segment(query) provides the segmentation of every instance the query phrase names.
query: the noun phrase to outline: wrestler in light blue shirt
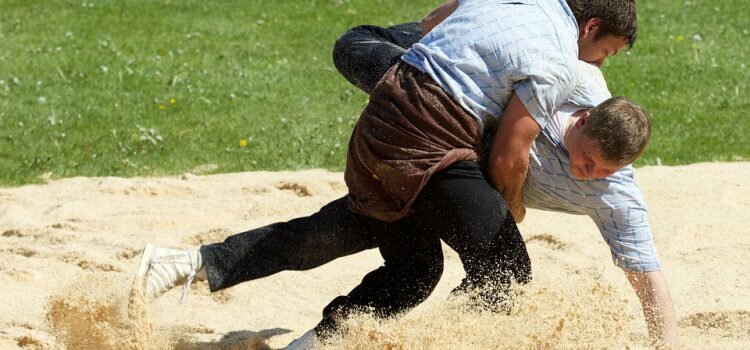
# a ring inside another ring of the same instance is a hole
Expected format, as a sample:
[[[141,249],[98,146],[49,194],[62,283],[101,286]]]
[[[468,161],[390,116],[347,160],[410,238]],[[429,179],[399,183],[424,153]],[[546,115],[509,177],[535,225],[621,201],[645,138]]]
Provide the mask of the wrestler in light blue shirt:
[[[402,60],[428,74],[467,111],[479,120],[482,130],[494,129],[514,90],[530,114],[542,128],[553,113],[568,99],[576,83],[575,66],[578,54],[577,40],[578,28],[575,18],[564,0],[461,0],[453,13],[404,54]]]
[[[630,271],[647,272],[660,270],[660,265],[654,245],[652,233],[648,222],[647,207],[643,196],[634,179],[634,169],[630,164],[607,178],[595,180],[577,180],[570,172],[570,168],[568,152],[563,142],[563,137],[568,117],[581,108],[566,104],[553,118],[536,138],[530,153],[529,170],[524,186],[523,203],[524,207],[552,211],[586,215],[592,218],[609,247],[615,265]]]

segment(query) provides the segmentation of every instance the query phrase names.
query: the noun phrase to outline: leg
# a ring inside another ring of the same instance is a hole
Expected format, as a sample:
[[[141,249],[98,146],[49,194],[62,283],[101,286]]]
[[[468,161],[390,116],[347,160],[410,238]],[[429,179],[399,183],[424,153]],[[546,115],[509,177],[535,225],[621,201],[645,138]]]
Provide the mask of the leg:
[[[211,291],[215,291],[229,287],[242,282],[267,276],[286,270],[306,270],[320,266],[337,258],[374,248],[376,244],[370,225],[382,225],[377,220],[350,212],[347,207],[347,202],[345,197],[327,204],[318,212],[308,217],[294,219],[287,222],[273,224],[228,237],[224,242],[203,246],[200,251],[206,270]]]
[[[458,163],[434,176],[415,205],[415,213],[423,212],[430,213],[430,220],[423,220],[428,229],[440,232],[440,237],[459,254],[466,272],[466,276],[462,283],[454,292],[471,292],[477,307],[499,311],[505,311],[511,306],[510,301],[509,289],[511,282],[526,283],[531,280],[531,271],[530,262],[523,239],[501,195],[489,184],[477,163],[468,161]]]
[[[500,194],[490,186],[477,163],[468,161],[458,163],[434,175],[415,203],[413,215],[388,226],[388,232],[378,232],[378,243],[386,265],[367,275],[359,286],[346,296],[338,297],[324,309],[324,317],[315,330],[320,337],[339,328],[341,319],[346,317],[351,310],[364,307],[372,307],[378,316],[388,316],[407,311],[425,300],[434,289],[442,273],[443,261],[440,238],[447,242],[461,257],[467,276],[455,292],[478,290],[475,300],[478,306],[495,310],[506,310],[510,282],[527,283],[530,279],[530,263],[523,240]]]
[[[315,328],[317,334],[324,337],[332,332],[340,330],[340,322],[353,311],[371,311],[378,317],[390,317],[409,310],[424,301],[432,292],[438,283],[443,271],[443,258],[441,245],[438,235],[417,229],[417,222],[408,218],[401,221],[389,224],[386,230],[377,233],[379,249],[384,259],[384,265],[366,275],[360,284],[346,296],[337,297],[323,310],[324,318]]]
[[[368,25],[355,27],[340,37],[335,43],[333,53],[333,60],[336,67],[347,80],[367,93],[370,94],[380,79],[392,65],[396,63],[407,49],[422,38],[420,22],[410,22],[386,28]]]

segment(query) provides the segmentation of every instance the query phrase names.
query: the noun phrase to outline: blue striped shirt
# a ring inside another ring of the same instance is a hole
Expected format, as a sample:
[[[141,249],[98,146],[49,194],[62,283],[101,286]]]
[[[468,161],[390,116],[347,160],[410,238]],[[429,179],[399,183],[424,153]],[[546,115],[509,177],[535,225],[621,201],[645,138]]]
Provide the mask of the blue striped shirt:
[[[615,265],[627,270],[644,272],[660,270],[660,265],[653,241],[653,236],[649,225],[645,200],[634,178],[634,169],[631,165],[625,167],[606,179],[594,180],[576,180],[570,172],[569,155],[562,141],[564,126],[570,114],[557,113],[555,117],[536,139],[530,152],[529,171],[524,187],[523,200],[524,207],[537,209],[585,215],[591,217],[599,229],[603,238],[608,245]]]
[[[627,166],[605,180],[576,181],[569,170],[569,158],[560,134],[553,131],[564,125],[569,114],[556,112],[568,100],[577,105],[594,105],[600,102],[599,92],[608,93],[605,85],[600,92],[596,83],[591,89],[574,90],[577,84],[589,84],[586,80],[579,82],[578,49],[577,44],[578,28],[574,17],[564,0],[460,0],[458,8],[451,15],[405,53],[402,60],[430,76],[468,112],[478,119],[482,132],[489,131],[485,138],[487,145],[514,90],[543,130],[532,145],[527,179],[524,188],[524,207],[586,215],[593,219],[609,247],[616,265],[631,271],[654,271],[660,268],[648,222],[645,201],[633,177],[633,167]]]
[[[494,129],[514,90],[539,125],[543,127],[556,109],[562,105],[572,93],[576,83],[575,67],[578,53],[577,41],[578,31],[576,20],[564,0],[461,0],[456,10],[402,56],[402,60],[429,75],[468,112],[478,119],[482,130]]]

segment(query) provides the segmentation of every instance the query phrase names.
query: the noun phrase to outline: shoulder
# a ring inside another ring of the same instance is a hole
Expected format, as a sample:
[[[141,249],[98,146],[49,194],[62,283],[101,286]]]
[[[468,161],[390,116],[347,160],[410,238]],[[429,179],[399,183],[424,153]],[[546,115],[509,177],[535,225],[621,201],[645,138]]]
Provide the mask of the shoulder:
[[[558,52],[538,52],[538,55],[531,55],[523,54],[527,57],[518,57],[517,66],[509,73],[517,78],[525,79],[529,79],[538,84],[542,84],[550,90],[566,91],[568,95],[572,93],[576,86],[578,80],[577,73],[576,60],[566,56]]]
[[[543,129],[556,110],[566,102],[574,91],[577,82],[574,60],[567,60],[562,57],[541,56],[530,59],[513,71],[508,73],[511,81],[515,81],[512,86],[526,106],[530,114],[535,118]]]

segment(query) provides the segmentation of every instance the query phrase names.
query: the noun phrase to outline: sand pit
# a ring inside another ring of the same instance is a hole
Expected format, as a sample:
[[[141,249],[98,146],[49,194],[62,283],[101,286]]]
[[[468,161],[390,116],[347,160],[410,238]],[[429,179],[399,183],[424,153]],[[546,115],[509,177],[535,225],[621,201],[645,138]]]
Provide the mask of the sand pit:
[[[144,243],[187,247],[220,240],[232,233],[308,214],[345,193],[342,174],[314,170],[297,172],[261,172],[203,176],[186,175],[169,178],[72,178],[16,188],[0,188],[0,275],[2,303],[0,307],[0,349],[279,349],[317,323],[322,307],[357,284],[363,275],[383,262],[375,250],[336,260],[321,268],[303,272],[286,272],[211,294],[204,282],[194,283],[185,304],[178,305],[180,290],[173,290],[149,306],[129,290]],[[479,314],[462,309],[459,302],[446,299],[450,289],[458,283],[463,273],[455,253],[446,249],[446,271],[438,289],[428,301],[399,321],[378,322],[366,317],[350,320],[348,337],[331,341],[329,349],[479,349],[512,348],[530,349],[649,348],[639,303],[621,271],[612,264],[607,247],[589,218],[530,210],[521,227],[533,262],[534,281],[511,315]],[[649,203],[651,224],[679,317],[684,349],[750,349],[750,225],[745,224],[750,208],[750,163],[712,163],[686,166],[639,168],[636,175]]]

